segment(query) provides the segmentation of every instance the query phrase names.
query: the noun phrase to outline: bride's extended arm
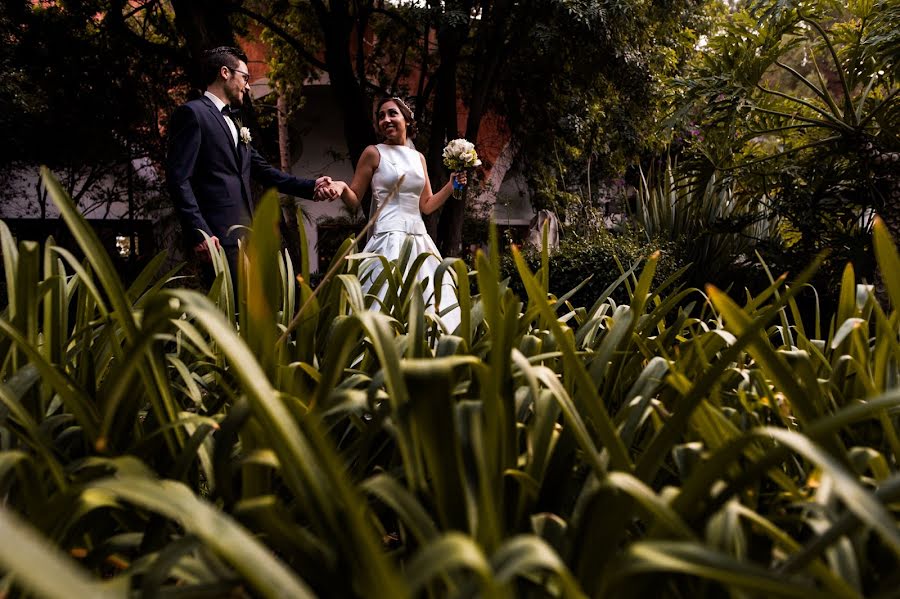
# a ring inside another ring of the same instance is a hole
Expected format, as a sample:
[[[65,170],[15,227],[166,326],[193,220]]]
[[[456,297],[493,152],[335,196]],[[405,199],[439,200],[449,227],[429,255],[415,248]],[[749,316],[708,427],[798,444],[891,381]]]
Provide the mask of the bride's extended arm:
[[[344,182],[335,182],[339,194],[342,200],[347,207],[353,210],[359,209],[360,204],[360,200],[368,190],[371,183],[372,178],[380,160],[380,156],[378,150],[373,146],[368,146],[363,152],[355,170],[353,178],[349,185]]]
[[[427,215],[432,213],[443,205],[452,194],[452,181],[455,176],[464,185],[466,181],[465,173],[452,173],[449,181],[439,190],[433,194],[424,157],[420,153],[426,180],[425,185],[420,198],[419,208],[422,213]]]

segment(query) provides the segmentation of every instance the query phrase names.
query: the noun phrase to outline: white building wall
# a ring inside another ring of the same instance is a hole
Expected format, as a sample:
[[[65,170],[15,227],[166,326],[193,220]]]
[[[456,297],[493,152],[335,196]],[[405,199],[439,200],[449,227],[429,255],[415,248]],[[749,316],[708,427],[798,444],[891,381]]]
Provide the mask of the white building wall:
[[[303,134],[301,139],[290,138],[291,149],[295,152],[300,148],[300,155],[291,168],[291,173],[298,177],[311,178],[326,175],[336,180],[351,181],[353,174],[353,167],[345,141],[343,120],[334,99],[332,90],[326,85],[309,85],[304,88],[305,104],[294,119]],[[316,270],[318,263],[318,253],[316,247],[318,236],[316,224],[319,219],[346,216],[343,201],[337,199],[331,202],[316,202],[309,200],[300,200],[301,209],[308,218],[304,222],[307,234],[309,263],[312,270]]]

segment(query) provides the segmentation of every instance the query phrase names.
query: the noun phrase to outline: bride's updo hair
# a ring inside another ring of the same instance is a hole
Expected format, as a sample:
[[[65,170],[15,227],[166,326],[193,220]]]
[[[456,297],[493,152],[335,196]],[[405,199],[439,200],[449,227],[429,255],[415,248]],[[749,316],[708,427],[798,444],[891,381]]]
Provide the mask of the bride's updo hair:
[[[396,96],[385,96],[377,104],[375,112],[375,123],[376,133],[380,135],[380,131],[378,127],[378,113],[384,104],[390,101],[394,102],[405,119],[407,127],[407,138],[411,139],[416,135],[417,131],[416,122],[414,118],[414,113],[404,100]]]

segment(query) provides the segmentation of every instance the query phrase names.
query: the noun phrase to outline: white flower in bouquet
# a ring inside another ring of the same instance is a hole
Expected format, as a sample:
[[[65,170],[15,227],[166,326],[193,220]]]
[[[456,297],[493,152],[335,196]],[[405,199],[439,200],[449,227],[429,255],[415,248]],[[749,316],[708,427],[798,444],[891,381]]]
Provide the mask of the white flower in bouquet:
[[[252,140],[249,128],[247,127],[241,127],[239,133],[240,140],[245,144],[249,144]]]
[[[444,149],[442,154],[444,165],[453,172],[457,172],[477,167],[482,164],[476,152],[474,144],[462,138],[451,140]]]
[[[444,165],[453,172],[459,172],[475,168],[482,164],[472,143],[462,138],[451,140],[444,149],[442,154]],[[465,186],[457,181],[455,177],[452,180],[452,193],[453,197],[458,199],[462,197]]]

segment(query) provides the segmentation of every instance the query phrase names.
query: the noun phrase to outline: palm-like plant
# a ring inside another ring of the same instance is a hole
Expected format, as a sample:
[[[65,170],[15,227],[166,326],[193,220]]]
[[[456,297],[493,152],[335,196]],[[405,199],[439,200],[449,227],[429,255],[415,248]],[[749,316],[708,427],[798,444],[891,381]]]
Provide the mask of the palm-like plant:
[[[663,168],[650,170],[646,175],[642,172],[632,217],[641,228],[649,241],[671,241],[679,246],[685,260],[692,265],[690,280],[726,272],[740,263],[744,266],[756,248],[763,244],[780,245],[779,219],[764,203],[742,201],[735,195],[733,178],[713,170],[704,174],[683,169],[669,157]]]
[[[755,2],[748,11],[734,13],[719,35],[711,38],[709,51],[694,75],[681,83],[705,138],[700,145],[713,165],[735,175],[735,192],[739,198],[767,202],[771,208],[789,219],[790,226],[802,234],[802,242],[811,248],[827,247],[849,231],[869,228],[873,210],[883,217],[893,235],[900,234],[900,89],[897,85],[896,6],[890,1],[853,0],[845,5],[829,2],[778,1]]]

